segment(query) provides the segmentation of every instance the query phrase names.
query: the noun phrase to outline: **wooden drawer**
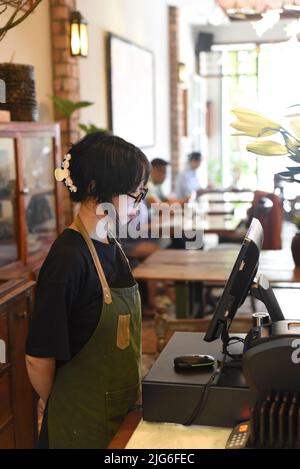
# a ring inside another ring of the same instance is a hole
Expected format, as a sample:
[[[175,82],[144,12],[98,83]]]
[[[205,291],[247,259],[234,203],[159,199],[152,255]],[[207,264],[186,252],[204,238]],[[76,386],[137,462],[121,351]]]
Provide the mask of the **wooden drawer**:
[[[15,437],[14,428],[13,424],[9,424],[9,425],[5,427],[2,431],[0,429],[0,449],[16,449]]]
[[[12,418],[13,414],[11,395],[12,396],[11,380],[11,376],[9,372],[4,372],[0,378],[0,428],[8,421]]]

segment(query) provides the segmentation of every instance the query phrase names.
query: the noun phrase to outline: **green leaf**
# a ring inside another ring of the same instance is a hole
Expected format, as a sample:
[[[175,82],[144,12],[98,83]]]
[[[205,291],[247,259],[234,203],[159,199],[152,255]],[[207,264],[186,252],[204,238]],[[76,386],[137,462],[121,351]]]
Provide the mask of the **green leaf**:
[[[90,123],[87,125],[79,122],[78,127],[82,130],[87,134],[98,132],[107,132],[107,129],[101,128],[96,126],[96,125]]]
[[[86,132],[87,132],[88,129],[87,125],[83,124],[80,124],[79,122],[78,126],[80,129]]]
[[[63,99],[57,96],[52,96],[52,99],[55,105],[63,117],[70,118],[73,113],[77,110],[86,107],[93,105],[95,103],[93,103],[86,101],[74,102],[67,99]]]
[[[80,109],[83,108],[88,107],[94,104],[94,103],[86,101],[79,101],[81,102],[73,103],[74,110]]]

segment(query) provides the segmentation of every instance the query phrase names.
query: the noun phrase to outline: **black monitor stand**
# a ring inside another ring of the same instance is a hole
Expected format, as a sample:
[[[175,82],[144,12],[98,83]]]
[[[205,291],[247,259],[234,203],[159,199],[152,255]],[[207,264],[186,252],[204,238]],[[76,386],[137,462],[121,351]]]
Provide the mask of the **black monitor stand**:
[[[254,280],[250,289],[250,292],[253,297],[263,302],[266,307],[272,321],[273,322],[281,321],[282,320],[286,320],[279,305],[272,288],[267,278],[261,273],[258,278]]]
[[[255,298],[260,300],[265,305],[270,316],[272,322],[276,322],[280,321],[285,320],[283,313],[267,278],[261,273],[257,278],[254,279],[250,288],[250,292],[251,296]],[[228,327],[225,327],[222,332],[221,336],[223,353],[227,355],[233,359],[230,362],[230,366],[240,366],[241,354],[228,354],[228,348],[231,340],[238,342],[238,337],[230,337]]]

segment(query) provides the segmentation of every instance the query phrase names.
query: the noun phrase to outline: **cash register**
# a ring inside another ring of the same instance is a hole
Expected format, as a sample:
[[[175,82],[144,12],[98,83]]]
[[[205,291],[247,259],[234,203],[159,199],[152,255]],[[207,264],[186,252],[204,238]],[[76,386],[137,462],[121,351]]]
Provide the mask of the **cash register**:
[[[245,421],[251,422],[247,428],[251,428],[251,444],[271,447],[297,444],[300,416],[298,394],[300,394],[300,321],[286,321],[267,278],[258,274],[260,252],[263,242],[263,232],[261,224],[254,218],[245,237],[235,263],[206,334],[179,332],[175,333],[142,383],[143,397],[143,420],[180,423],[185,425],[196,424],[224,427],[232,427]],[[238,309],[243,303],[249,293],[264,303],[268,313],[257,313],[253,315],[253,326],[247,335],[230,333],[230,326]],[[179,356],[194,356],[198,354],[215,358],[215,365],[210,369],[199,367],[199,371],[180,371],[174,367],[174,359]]]

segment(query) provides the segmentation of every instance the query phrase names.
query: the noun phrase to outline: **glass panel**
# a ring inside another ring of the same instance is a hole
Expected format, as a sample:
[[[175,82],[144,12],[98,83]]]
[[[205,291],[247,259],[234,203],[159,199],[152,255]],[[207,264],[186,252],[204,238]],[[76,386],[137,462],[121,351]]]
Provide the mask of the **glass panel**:
[[[299,68],[294,66],[297,57],[299,57],[300,45],[298,41],[273,44],[264,44],[260,46],[258,86],[259,92],[259,102],[261,111],[272,120],[281,123],[284,127],[288,124],[284,116],[299,111],[299,108],[289,109],[289,106],[300,103],[300,91],[299,87],[300,73]],[[295,164],[287,157],[274,158],[264,157],[258,157],[258,187],[272,192],[274,185],[274,177],[276,173],[284,171],[286,166],[292,166]],[[285,197],[292,199],[299,196],[299,184],[284,184],[288,191],[285,191]],[[267,138],[283,143],[282,137],[276,135]]]
[[[221,52],[217,51],[218,52],[202,52],[201,51],[199,61],[200,59],[200,75],[204,77],[207,76],[219,76],[221,73],[222,60],[222,56]]]
[[[56,237],[56,221],[55,198],[55,189],[53,161],[53,142],[51,137],[41,137],[27,138],[23,139],[24,147],[24,156],[23,160],[24,168],[24,185],[29,191],[28,196],[25,197],[26,220],[28,235],[28,255],[33,254],[42,249],[48,249]]]
[[[256,50],[252,51],[247,51],[243,50],[238,52],[239,74],[242,75],[256,75],[257,63],[256,64],[257,58],[257,52]]]
[[[15,195],[16,183],[15,158],[14,155],[14,140],[12,139],[0,138],[0,266],[3,266],[18,259],[17,238],[16,234],[17,220],[17,212]]]
[[[234,51],[224,51],[223,56],[223,63],[222,74],[225,75],[231,75],[235,76],[237,73],[237,53]]]
[[[222,146],[223,168],[223,182],[225,187],[232,186],[240,189],[247,188],[255,189],[257,184],[256,165],[256,159],[254,155],[246,151],[246,138],[231,137],[235,133],[231,127],[231,123],[235,120],[230,111],[236,107],[254,108],[257,101],[257,80],[256,76],[248,76],[238,75],[235,77],[224,77],[222,81]]]

